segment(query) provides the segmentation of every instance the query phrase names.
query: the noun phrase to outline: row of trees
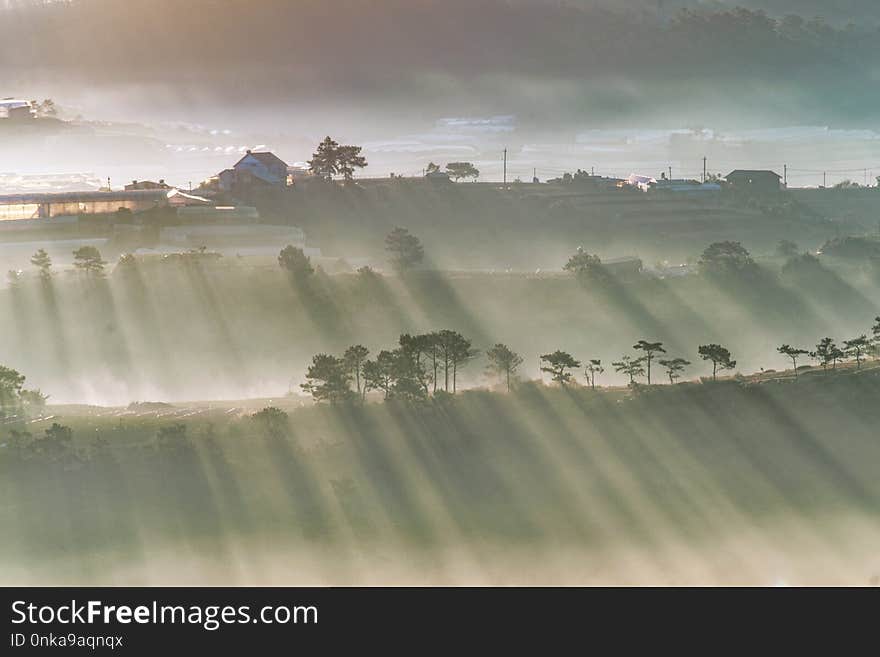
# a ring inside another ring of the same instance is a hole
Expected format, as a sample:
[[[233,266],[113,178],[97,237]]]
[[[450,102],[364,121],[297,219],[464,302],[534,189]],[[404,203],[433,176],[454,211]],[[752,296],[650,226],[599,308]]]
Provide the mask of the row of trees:
[[[447,176],[457,182],[462,179],[473,178],[475,182],[481,172],[470,162],[451,162],[446,165],[445,172]],[[433,162],[430,162],[426,168],[426,175],[430,175],[441,173],[441,167]]]
[[[355,170],[365,168],[368,164],[366,158],[362,154],[362,147],[351,145],[343,145],[328,136],[320,142],[308,163],[310,171],[314,174],[328,181],[332,181],[335,176],[341,176],[346,181],[353,181]],[[446,165],[445,170],[446,175],[457,182],[463,179],[471,178],[475,180],[479,177],[480,171],[470,162],[451,162]],[[431,175],[441,173],[441,165],[431,162],[426,166],[426,174]]]
[[[702,253],[698,262],[698,266],[703,273],[721,275],[740,274],[755,270],[757,264],[749,252],[740,242],[732,241],[723,241],[710,244]],[[562,268],[563,270],[574,274],[580,278],[600,279],[608,275],[599,256],[585,251],[583,247],[579,247]],[[790,252],[792,247],[797,250],[797,245],[785,241],[779,245],[778,249],[784,249],[786,253]]]
[[[385,243],[391,265],[397,271],[404,271],[420,265],[424,259],[424,249],[419,239],[404,228],[396,227],[385,237]],[[73,252],[75,269],[93,278],[104,278],[107,263],[98,249],[92,246],[83,246]],[[316,271],[303,249],[289,245],[280,251],[278,258],[279,266],[296,277],[307,277]],[[36,269],[40,280],[48,282],[54,275],[53,262],[49,254],[42,247],[29,260]],[[120,256],[119,265],[123,267],[137,263],[131,253]],[[17,284],[21,276],[20,271],[8,271],[8,277],[12,285]],[[193,250],[192,255],[206,255],[203,247],[200,251]]]
[[[99,279],[105,276],[108,262],[104,260],[99,250],[92,246],[85,246],[73,251],[73,262],[75,270],[93,279]],[[203,246],[196,249],[165,255],[162,262],[189,264],[207,259],[214,259],[222,256],[218,253],[209,251]],[[31,264],[36,268],[40,281],[49,282],[55,275],[52,259],[44,249],[39,249],[30,259]],[[124,253],[119,257],[114,271],[129,272],[137,267],[138,261],[132,253]],[[8,272],[8,279],[12,285],[16,285],[21,279],[23,272],[13,270]]]
[[[469,339],[450,329],[420,335],[401,335],[396,349],[380,351],[374,359],[369,359],[370,351],[363,344],[350,347],[340,356],[320,353],[314,357],[301,388],[313,396],[313,400],[337,403],[356,399],[363,401],[370,391],[382,392],[385,399],[400,398],[410,400],[426,399],[431,393],[457,393],[458,372],[479,355]],[[654,361],[665,367],[670,383],[674,383],[691,363],[683,358],[662,359],[658,356],[666,353],[662,343],[642,340],[632,347],[642,356],[625,355],[612,364],[615,370],[628,376],[631,384],[636,383],[636,378],[646,376],[649,384]],[[486,351],[489,372],[510,390],[524,359],[506,345],[499,343]],[[572,371],[581,368],[581,362],[567,352],[558,350],[541,356],[541,371],[550,374],[552,381],[566,386],[575,380]],[[713,381],[719,371],[734,368],[736,364],[727,349],[717,344],[701,345],[698,352],[702,359],[713,362]],[[601,360],[593,359],[587,362],[585,373],[588,384],[595,389],[597,377],[605,371]]]
[[[99,278],[104,276],[107,263],[103,259],[99,250],[92,246],[84,246],[73,251],[75,269],[89,276]],[[41,248],[31,257],[30,262],[37,270],[40,280],[48,282],[53,276],[53,262],[46,250]],[[10,283],[15,284],[20,279],[21,271],[9,270],[8,277]]]
[[[341,402],[356,399],[363,401],[370,391],[382,392],[385,399],[398,398],[412,400],[425,399],[432,393],[456,393],[458,372],[480,354],[469,340],[451,329],[419,335],[401,335],[396,349],[380,351],[374,359],[369,359],[370,351],[363,344],[350,347],[340,356],[321,354],[315,356],[301,387],[317,401]],[[610,364],[615,371],[626,376],[633,386],[643,377],[648,385],[653,385],[652,373],[657,365],[663,368],[670,384],[675,384],[693,363],[682,356],[669,357],[662,341],[639,340],[632,348],[635,354],[625,354]],[[862,335],[844,342],[840,348],[831,337],[823,338],[812,352],[785,344],[776,350],[791,359],[796,377],[800,358],[807,355],[815,359],[826,371],[847,358],[855,360],[859,370],[867,354],[880,355],[880,315],[872,328],[873,337]],[[589,359],[585,364],[568,352],[557,350],[540,356],[540,370],[549,375],[553,382],[565,386],[575,382],[575,372],[583,367],[587,384],[595,390],[598,377],[606,371],[602,359]],[[500,342],[486,351],[489,372],[510,389],[524,358]],[[716,381],[719,373],[735,369],[737,364],[728,348],[716,342],[698,346],[697,356],[712,366],[712,380]]]
[[[459,371],[478,355],[470,340],[454,330],[442,330],[420,335],[401,334],[396,348],[379,352],[374,359],[370,359],[370,350],[361,345],[350,346],[341,356],[322,354],[315,355],[306,375],[306,382],[301,385],[302,389],[311,394],[316,401],[340,402],[355,399],[363,400],[370,391],[381,392],[385,398],[423,399],[440,391],[455,395]]]
[[[424,249],[419,239],[404,228],[396,227],[385,237],[385,249],[389,256],[389,262],[394,270],[401,273],[421,265],[425,257]],[[297,279],[301,280],[313,274],[315,270],[310,259],[301,248],[288,245],[279,253],[278,260],[279,266]]]
[[[857,369],[861,369],[862,364],[868,356],[880,357],[880,316],[877,316],[871,330],[872,335],[863,334],[844,341],[840,345],[831,337],[824,337],[817,344],[813,350],[806,349],[786,344],[779,346],[777,351],[791,360],[796,378],[798,374],[798,361],[806,355],[820,364],[826,373],[829,368],[836,369],[838,363],[848,360],[855,361]]]
[[[625,354],[618,360],[611,363],[615,371],[627,376],[631,385],[636,384],[638,378],[645,377],[648,385],[652,385],[652,368],[655,362],[665,368],[666,374],[671,384],[675,383],[692,363],[682,357],[662,358],[661,354],[667,354],[662,342],[651,342],[642,339],[632,346],[638,355]],[[577,370],[583,366],[582,362],[567,352],[559,350],[541,356],[541,371],[550,375],[552,380],[561,385],[566,385],[574,381],[572,370]],[[735,368],[736,364],[727,348],[717,344],[699,345],[698,354],[702,360],[712,362],[713,380],[717,379],[718,372]],[[601,359],[590,359],[585,365],[585,377],[588,385],[595,389],[597,377],[606,372]]]

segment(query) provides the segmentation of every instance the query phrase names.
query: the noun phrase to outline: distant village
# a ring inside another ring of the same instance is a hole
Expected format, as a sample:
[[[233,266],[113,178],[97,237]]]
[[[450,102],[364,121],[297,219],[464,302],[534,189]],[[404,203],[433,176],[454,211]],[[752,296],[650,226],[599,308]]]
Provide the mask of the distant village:
[[[306,237],[292,216],[286,225],[272,225],[262,220],[258,208],[266,202],[283,201],[286,195],[341,177],[347,185],[375,186],[417,183],[441,188],[465,180],[485,189],[531,189],[543,195],[607,195],[628,194],[631,200],[674,198],[710,202],[735,193],[754,198],[774,196],[787,189],[786,176],[770,170],[735,170],[722,177],[704,170],[700,180],[673,178],[671,169],[657,177],[633,174],[626,178],[607,177],[580,169],[541,183],[536,174],[530,182],[506,180],[490,182],[479,181],[480,171],[470,162],[449,162],[444,168],[431,161],[419,176],[354,177],[354,170],[368,166],[359,146],[341,146],[328,138],[320,144],[311,163],[290,165],[273,152],[245,150],[237,161],[194,187],[181,188],[162,180],[134,180],[114,186],[109,179],[100,188],[83,191],[52,191],[51,181],[41,180],[38,189],[0,194],[0,240],[38,231],[51,240],[67,226],[69,235],[79,224],[99,218],[115,232],[135,233],[153,220],[158,212],[162,213],[159,242],[171,248],[194,248],[219,244],[273,248],[282,243],[305,248]],[[51,99],[40,102],[8,98],[0,101],[0,123],[26,124],[37,121],[57,121],[57,110]],[[335,156],[343,159],[321,168],[320,157],[324,147],[336,149]]]

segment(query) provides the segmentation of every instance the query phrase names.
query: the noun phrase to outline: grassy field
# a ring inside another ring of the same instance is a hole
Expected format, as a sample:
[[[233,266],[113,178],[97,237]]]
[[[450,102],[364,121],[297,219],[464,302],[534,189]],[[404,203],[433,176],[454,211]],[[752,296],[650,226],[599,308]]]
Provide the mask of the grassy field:
[[[575,185],[512,185],[507,192],[492,184],[434,184],[418,180],[399,180],[344,187],[309,186],[277,201],[258,204],[266,221],[295,224],[305,230],[309,242],[331,256],[383,258],[383,238],[395,225],[404,226],[423,240],[428,255],[441,268],[557,269],[578,244],[604,257],[638,255],[649,263],[665,260],[675,262],[697,257],[708,242],[735,238],[757,254],[771,254],[779,239],[792,239],[813,250],[833,236],[875,228],[873,220],[867,221],[866,204],[876,212],[880,203],[880,194],[855,202],[847,192],[816,204],[810,195],[802,205],[796,195],[782,195],[778,198],[758,200],[730,194],[701,199],[646,194],[636,191],[594,192]],[[853,202],[861,208],[861,213],[847,210]]]
[[[880,572],[876,551],[877,476],[880,369],[812,376],[599,391],[524,385],[511,395],[474,391],[421,406],[376,403],[360,407],[300,407],[272,400],[288,412],[253,416],[258,404],[186,405],[121,409],[56,407],[51,418],[20,426],[37,437],[55,421],[73,428],[73,445],[55,451],[19,449],[5,426],[0,451],[0,578],[6,584],[190,584],[451,584],[613,584],[770,584],[871,583]]]

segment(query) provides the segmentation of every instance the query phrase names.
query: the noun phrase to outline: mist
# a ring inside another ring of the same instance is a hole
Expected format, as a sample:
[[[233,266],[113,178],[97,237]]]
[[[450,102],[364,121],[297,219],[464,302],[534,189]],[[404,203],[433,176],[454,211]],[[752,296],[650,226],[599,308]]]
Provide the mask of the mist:
[[[880,11],[873,1],[438,0],[0,0],[0,289],[0,525],[0,581],[13,584],[223,585],[673,585],[864,584],[877,581],[875,543],[877,394],[880,389],[880,133],[877,120]]]

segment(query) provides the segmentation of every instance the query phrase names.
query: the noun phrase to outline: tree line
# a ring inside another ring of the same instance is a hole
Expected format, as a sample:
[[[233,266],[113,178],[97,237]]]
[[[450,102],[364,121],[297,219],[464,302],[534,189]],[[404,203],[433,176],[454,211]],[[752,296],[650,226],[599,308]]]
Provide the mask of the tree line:
[[[479,355],[469,339],[454,330],[444,330],[418,335],[402,334],[395,348],[382,350],[371,359],[369,349],[362,345],[352,345],[340,356],[322,353],[315,356],[306,374],[306,382],[301,385],[302,389],[311,394],[314,400],[335,403],[354,400],[364,401],[370,391],[380,392],[386,400],[394,398],[413,401],[427,398],[438,393],[455,394],[458,388],[458,376],[461,370]],[[516,355],[514,359],[507,362],[508,379],[518,365],[515,361]],[[501,366],[494,350],[489,350],[489,361]]]
[[[371,360],[369,348],[359,344],[350,347],[340,356],[324,353],[314,356],[301,388],[312,396],[315,401],[336,403],[355,400],[364,401],[369,392],[380,392],[385,399],[423,400],[434,394],[457,394],[458,373],[479,356],[471,341],[456,331],[446,329],[418,335],[402,334],[395,348],[381,351]],[[610,364],[614,371],[625,376],[632,387],[640,384],[655,385],[656,366],[661,367],[670,385],[677,383],[693,363],[682,356],[670,356],[662,342],[642,339],[632,346],[633,353],[626,353]],[[806,355],[816,361],[826,373],[842,362],[854,361],[859,371],[867,356],[880,357],[880,315],[872,327],[870,337],[866,334],[842,342],[841,347],[830,337],[822,338],[812,351],[784,344],[776,352],[791,359],[794,373],[798,377],[798,360]],[[598,377],[607,371],[601,359],[590,359],[583,362],[567,351],[557,350],[540,356],[540,371],[549,375],[552,381],[561,386],[577,383],[577,372],[583,368],[586,385],[596,390]],[[488,372],[510,392],[524,359],[504,343],[498,343],[485,351]],[[736,369],[737,362],[727,347],[717,343],[698,345],[696,356],[712,367],[712,382],[717,381],[719,374]]]
[[[105,275],[105,268],[108,263],[104,261],[99,250],[93,246],[84,246],[73,251],[74,263],[76,270],[92,277],[100,278]],[[48,282],[54,275],[52,259],[46,251],[41,248],[31,256],[30,262],[36,269],[40,280]],[[6,275],[10,285],[15,286],[20,282],[23,272],[15,270],[9,270]]]

